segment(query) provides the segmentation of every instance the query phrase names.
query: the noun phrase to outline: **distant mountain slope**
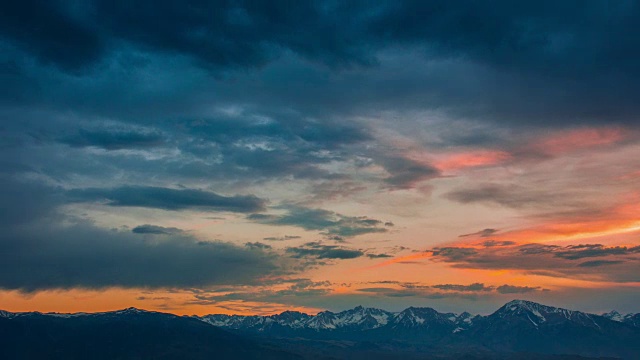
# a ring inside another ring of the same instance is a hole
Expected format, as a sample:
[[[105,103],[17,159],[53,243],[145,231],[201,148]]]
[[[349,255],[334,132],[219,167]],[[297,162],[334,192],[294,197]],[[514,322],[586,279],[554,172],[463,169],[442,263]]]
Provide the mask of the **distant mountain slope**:
[[[614,321],[622,322],[636,327],[640,327],[640,313],[631,314],[623,315],[614,310],[610,312],[603,314],[602,316]]]
[[[290,311],[268,316],[213,315],[188,317],[140,310],[132,308],[114,312],[65,314],[15,313],[0,311],[0,359],[272,359],[421,359],[425,358],[448,359],[583,359],[579,356],[640,359],[640,331],[636,315],[622,315],[612,312],[603,316],[548,306],[529,301],[513,300],[487,316],[441,313],[431,308],[411,307],[397,313],[371,308],[358,307],[337,313],[326,311],[313,315]]]
[[[54,314],[24,313],[16,314],[4,312],[0,315],[0,359],[299,359],[297,355],[268,348],[253,341],[206,324],[195,319],[162,313],[148,312],[135,309],[127,309],[122,311],[91,314]]]
[[[249,334],[276,337],[301,337],[318,340],[401,341],[444,347],[472,348],[498,352],[525,352],[555,354],[579,354],[589,356],[609,356],[640,359],[640,329],[637,315],[619,316],[603,316],[548,306],[529,301],[515,300],[506,304],[489,316],[474,316],[466,312],[461,314],[441,313],[431,308],[410,307],[398,313],[391,313],[378,309],[358,307],[338,313],[324,311],[314,316],[293,312],[269,316],[249,316],[209,315],[197,318],[213,325]]]
[[[492,314],[483,318],[470,328],[466,336],[470,339],[486,347],[496,351],[524,351],[561,354],[565,353],[595,356],[620,356],[626,358],[640,358],[640,329],[626,324],[614,321],[598,315],[547,306],[528,301],[516,300],[506,304]]]

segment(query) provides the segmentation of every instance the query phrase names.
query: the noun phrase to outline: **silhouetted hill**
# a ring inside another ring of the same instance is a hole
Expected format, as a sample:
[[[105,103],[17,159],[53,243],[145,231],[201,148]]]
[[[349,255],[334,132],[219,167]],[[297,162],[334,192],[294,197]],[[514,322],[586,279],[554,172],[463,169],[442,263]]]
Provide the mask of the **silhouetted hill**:
[[[168,314],[143,311],[132,308],[114,312],[72,315],[29,313],[15,314],[5,313],[0,318],[0,359],[298,359],[299,357],[287,352],[268,348],[253,341],[228,332],[195,319]]]

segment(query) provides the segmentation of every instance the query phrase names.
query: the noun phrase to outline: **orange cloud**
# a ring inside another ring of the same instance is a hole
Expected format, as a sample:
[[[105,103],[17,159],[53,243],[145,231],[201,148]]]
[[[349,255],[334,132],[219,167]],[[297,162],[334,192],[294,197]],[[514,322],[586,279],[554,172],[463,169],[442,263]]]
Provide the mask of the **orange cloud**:
[[[435,166],[442,171],[449,171],[472,167],[496,165],[507,161],[512,158],[511,154],[503,151],[491,150],[478,150],[474,151],[446,154],[433,161]]]
[[[640,194],[629,194],[626,202],[608,209],[604,209],[595,214],[552,219],[529,228],[510,231],[497,234],[491,238],[501,239],[523,243],[535,242],[536,243],[581,240],[598,237],[621,235],[629,233],[640,232]]]
[[[584,128],[558,132],[533,142],[531,147],[539,152],[552,155],[556,155],[598,146],[604,146],[619,142],[627,138],[627,134],[620,128]]]
[[[472,267],[476,266],[494,271],[523,268],[528,272],[535,271],[539,275],[581,277],[595,281],[602,277],[606,278],[606,273],[598,274],[603,265],[608,269],[616,269],[618,278],[628,282],[630,276],[621,276],[629,269],[637,269],[638,252],[625,255],[624,259],[614,258],[603,258],[589,259],[580,264],[569,265],[562,263],[562,256],[550,252],[544,256],[533,260],[528,264],[519,264],[518,256],[527,251],[527,246],[543,246],[539,249],[553,249],[582,244],[603,244],[605,257],[621,248],[637,249],[640,244],[640,193],[626,194],[626,200],[613,207],[599,210],[597,214],[587,213],[581,216],[577,215],[547,219],[529,227],[507,231],[492,230],[488,236],[483,236],[486,232],[467,234],[463,237],[429,250],[395,258],[373,265],[369,269],[431,258],[458,266],[458,260]],[[560,272],[556,267],[568,266]],[[544,264],[551,265],[547,271]]]

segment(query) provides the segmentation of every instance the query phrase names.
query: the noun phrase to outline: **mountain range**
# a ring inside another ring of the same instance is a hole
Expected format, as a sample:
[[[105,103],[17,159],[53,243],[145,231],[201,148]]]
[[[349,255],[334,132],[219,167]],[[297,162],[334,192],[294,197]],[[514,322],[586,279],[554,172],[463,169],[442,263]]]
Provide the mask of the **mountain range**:
[[[429,307],[411,307],[396,313],[374,308],[359,307],[337,313],[326,311],[313,315],[290,311],[268,316],[248,316],[215,314],[203,316],[180,316],[131,308],[114,312],[65,314],[32,312],[18,313],[0,311],[0,359],[57,358],[110,358],[173,358],[196,359],[204,358],[263,359],[358,359],[422,358],[509,359],[575,359],[589,357],[640,359],[640,314],[622,315],[614,311],[599,315],[553,307],[522,300],[513,300],[488,316],[439,312]]]

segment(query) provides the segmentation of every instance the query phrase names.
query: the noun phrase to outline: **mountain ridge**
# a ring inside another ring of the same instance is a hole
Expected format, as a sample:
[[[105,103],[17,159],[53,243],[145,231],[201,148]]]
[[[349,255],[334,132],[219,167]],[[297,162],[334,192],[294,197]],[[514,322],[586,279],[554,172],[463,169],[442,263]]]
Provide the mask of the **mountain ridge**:
[[[212,325],[232,329],[256,329],[262,327],[262,332],[275,324],[298,328],[305,327],[317,330],[335,330],[367,322],[363,330],[378,328],[393,322],[396,327],[402,323],[408,327],[417,327],[426,322],[430,318],[431,322],[449,323],[459,325],[462,329],[476,321],[493,316],[506,316],[510,312],[515,314],[528,312],[534,315],[530,320],[534,326],[538,326],[548,318],[542,316],[541,311],[553,317],[559,316],[571,321],[580,321],[585,324],[593,323],[593,317],[599,317],[640,328],[640,314],[632,313],[621,315],[615,310],[601,315],[545,305],[530,301],[517,299],[508,302],[494,312],[488,315],[475,315],[465,311],[459,314],[449,312],[441,313],[430,307],[416,307],[412,306],[398,312],[393,312],[380,309],[360,306],[338,312],[322,311],[315,315],[295,311],[285,311],[279,314],[265,315],[245,315],[209,314],[200,316],[192,315],[191,317],[197,318]],[[282,317],[285,313],[294,320],[290,323],[283,322]]]
[[[452,312],[442,313],[431,307],[425,307],[411,306],[401,311],[389,311],[378,308],[359,305],[353,308],[337,312],[325,310],[313,315],[298,311],[287,310],[269,315],[210,314],[204,315],[178,315],[171,313],[131,307],[116,310],[96,312],[77,312],[73,313],[32,311],[24,312],[13,312],[0,309],[0,318],[12,318],[18,316],[39,315],[59,317],[70,317],[118,314],[129,314],[152,313],[195,318],[212,325],[221,327],[248,326],[253,323],[301,324],[301,320],[311,321],[319,329],[334,329],[341,326],[365,322],[372,319],[376,321],[378,326],[385,325],[391,320],[399,317],[398,321],[406,318],[411,325],[419,325],[426,320],[419,315],[433,316],[437,321],[447,319],[452,322],[471,322],[475,319],[485,318],[508,311],[515,312],[529,311],[535,314],[536,318],[540,319],[540,308],[549,313],[557,313],[569,319],[585,315],[602,317],[612,321],[629,324],[635,327],[640,327],[640,313],[634,313],[622,314],[615,310],[600,314],[586,312],[551,306],[527,300],[514,299],[508,302],[489,315],[472,314],[466,311],[458,314]],[[326,323],[326,319],[333,316],[338,318],[337,323]],[[243,323],[243,320],[254,320]],[[316,317],[322,319],[316,321]],[[229,321],[220,321],[224,319]]]
[[[43,349],[51,351],[62,348],[70,358],[86,358],[92,347],[106,347],[105,354],[115,355],[128,354],[134,358],[144,355],[178,354],[184,348],[193,359],[225,350],[231,359],[236,351],[244,351],[241,355],[247,358],[263,353],[274,358],[298,358],[296,354],[311,354],[311,358],[377,358],[395,358],[395,353],[410,358],[427,354],[441,356],[448,359],[471,354],[473,359],[517,358],[542,359],[570,359],[591,356],[630,359],[640,358],[640,329],[633,320],[635,315],[623,316],[613,312],[600,315],[554,307],[523,300],[512,300],[489,315],[442,313],[430,307],[410,307],[398,313],[360,306],[339,312],[324,311],[312,316],[295,310],[265,316],[220,315],[188,316],[132,308],[96,313],[53,313],[0,311],[0,343],[5,342],[0,348],[1,358],[16,358],[16,354]],[[30,358],[47,355],[43,350]],[[74,348],[80,339],[82,343],[80,350]],[[539,354],[532,357],[525,354]]]

